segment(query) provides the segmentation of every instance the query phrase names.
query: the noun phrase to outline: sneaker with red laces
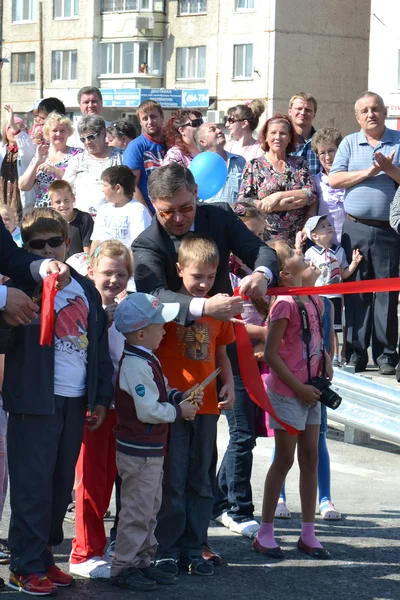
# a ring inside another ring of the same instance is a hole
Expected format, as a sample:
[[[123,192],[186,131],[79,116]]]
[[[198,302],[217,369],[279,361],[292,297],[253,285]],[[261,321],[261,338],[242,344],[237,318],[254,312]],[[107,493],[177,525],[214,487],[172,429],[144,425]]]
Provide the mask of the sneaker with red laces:
[[[70,586],[74,583],[74,579],[71,575],[64,572],[58,567],[55,565],[50,566],[45,573],[45,575],[52,583],[58,587],[66,587]]]
[[[27,594],[41,596],[53,596],[57,594],[57,587],[42,573],[38,573],[26,575],[19,575],[15,573],[10,573],[8,587]]]

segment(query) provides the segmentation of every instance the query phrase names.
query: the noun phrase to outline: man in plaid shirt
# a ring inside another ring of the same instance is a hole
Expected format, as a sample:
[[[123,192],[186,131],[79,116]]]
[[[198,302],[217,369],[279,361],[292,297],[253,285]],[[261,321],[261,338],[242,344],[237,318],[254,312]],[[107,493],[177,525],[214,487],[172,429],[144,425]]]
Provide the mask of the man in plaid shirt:
[[[293,126],[298,138],[298,142],[296,145],[296,150],[291,154],[295,156],[300,156],[307,159],[310,171],[314,175],[319,173],[321,166],[317,156],[311,148],[311,139],[316,129],[311,125],[314,119],[317,111],[317,101],[312,95],[304,92],[299,92],[290,98],[288,113],[292,120]]]

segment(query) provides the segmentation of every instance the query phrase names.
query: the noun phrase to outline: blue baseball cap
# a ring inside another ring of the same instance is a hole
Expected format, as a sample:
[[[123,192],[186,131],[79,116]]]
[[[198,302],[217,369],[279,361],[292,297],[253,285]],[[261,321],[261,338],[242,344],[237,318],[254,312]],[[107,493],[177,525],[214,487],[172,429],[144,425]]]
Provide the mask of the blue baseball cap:
[[[118,331],[124,334],[134,332],[144,328],[153,323],[161,324],[173,321],[178,315],[180,308],[180,303],[162,303],[155,297],[149,294],[136,292],[131,294],[119,304],[115,312],[114,319],[115,326]]]
[[[311,235],[312,233],[318,225],[321,219],[328,218],[328,214],[322,214],[324,215],[319,215],[311,217],[307,220],[304,227],[307,236],[311,241]]]

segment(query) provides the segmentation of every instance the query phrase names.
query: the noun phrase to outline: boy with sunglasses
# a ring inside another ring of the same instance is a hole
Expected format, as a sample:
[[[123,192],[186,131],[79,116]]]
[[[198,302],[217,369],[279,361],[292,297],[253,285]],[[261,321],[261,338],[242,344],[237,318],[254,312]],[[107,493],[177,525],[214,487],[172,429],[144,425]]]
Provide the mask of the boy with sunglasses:
[[[91,429],[97,429],[103,423],[113,394],[112,381],[113,368],[108,349],[106,320],[99,294],[89,281],[71,269],[71,282],[57,293],[54,300],[54,321],[52,341],[49,346],[39,344],[41,321],[48,318],[53,310],[44,306],[41,287],[24,291],[38,303],[40,309],[37,318],[30,323],[10,330],[7,347],[1,349],[6,352],[3,391],[4,409],[9,412],[8,433],[8,455],[10,475],[10,500],[12,512],[9,534],[9,545],[11,556],[9,587],[33,595],[54,595],[59,587],[71,586],[73,578],[55,565],[52,547],[63,542],[62,525],[73,487],[75,466],[82,440],[86,414],[88,409]],[[21,232],[24,248],[38,256],[63,261],[69,245],[68,224],[58,212],[48,208],[29,211],[22,219]]]

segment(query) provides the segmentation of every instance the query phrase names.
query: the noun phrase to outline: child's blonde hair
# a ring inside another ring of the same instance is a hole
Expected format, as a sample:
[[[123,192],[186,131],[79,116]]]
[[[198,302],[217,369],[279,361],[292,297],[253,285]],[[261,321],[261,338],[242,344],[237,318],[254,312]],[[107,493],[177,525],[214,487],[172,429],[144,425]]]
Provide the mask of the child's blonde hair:
[[[73,190],[70,184],[66,180],[60,179],[55,179],[50,185],[48,189],[48,195],[51,199],[53,193],[56,192],[64,190],[68,190],[72,196],[73,194]]]
[[[69,237],[69,227],[68,223],[61,214],[54,209],[49,207],[50,208],[33,208],[23,216],[20,226],[21,230],[21,236],[24,243],[26,243],[37,235],[51,233],[62,236],[66,239]]]
[[[275,240],[267,242],[268,246],[275,250],[278,259],[279,267],[279,282],[278,282],[280,286],[289,286],[291,283],[291,277],[285,270],[285,264],[293,255],[294,250],[285,242],[281,240]]]
[[[121,258],[124,264],[130,279],[133,274],[133,256],[131,250],[119,241],[117,240],[108,240],[100,243],[95,249],[89,260],[89,264],[92,269],[96,269],[98,266],[101,258],[106,257],[114,259]]]
[[[206,266],[218,267],[219,261],[219,254],[217,246],[214,241],[210,238],[196,234],[190,232],[181,242],[178,252],[177,261],[181,267],[187,266],[191,263],[195,263]]]

